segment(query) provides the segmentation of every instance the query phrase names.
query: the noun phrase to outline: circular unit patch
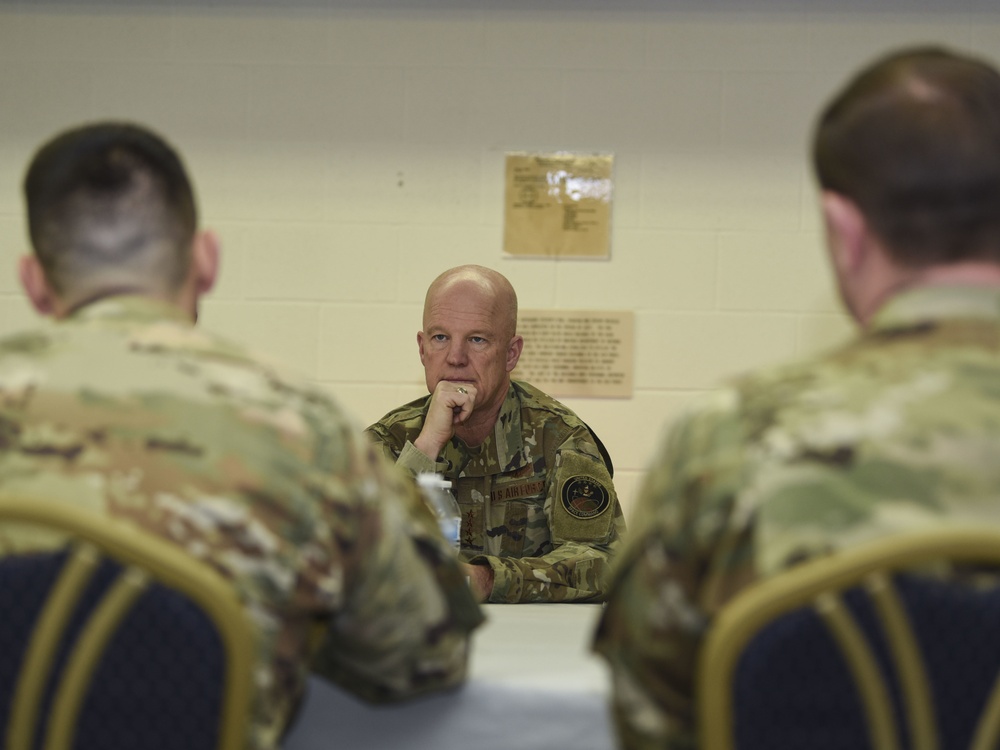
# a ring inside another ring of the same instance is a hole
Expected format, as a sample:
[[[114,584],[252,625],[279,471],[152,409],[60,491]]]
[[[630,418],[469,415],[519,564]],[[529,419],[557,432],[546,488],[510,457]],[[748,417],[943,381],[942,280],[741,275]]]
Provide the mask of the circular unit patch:
[[[600,482],[590,476],[576,476],[569,479],[564,483],[562,491],[562,503],[566,511],[575,518],[582,519],[590,519],[599,516],[610,507],[610,493]]]

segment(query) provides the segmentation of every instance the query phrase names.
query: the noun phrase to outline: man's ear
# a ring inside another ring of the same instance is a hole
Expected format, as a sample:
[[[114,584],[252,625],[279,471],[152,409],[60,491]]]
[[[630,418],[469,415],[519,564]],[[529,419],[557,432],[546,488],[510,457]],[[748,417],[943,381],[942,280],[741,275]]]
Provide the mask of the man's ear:
[[[52,316],[56,314],[57,304],[57,298],[51,287],[40,263],[34,255],[24,255],[19,260],[19,276],[21,284],[32,305],[38,313],[44,316]]]
[[[821,197],[821,205],[827,236],[827,242],[833,264],[838,275],[842,278],[852,278],[863,265],[870,238],[869,225],[862,212],[854,202],[841,194],[825,190]]]
[[[191,272],[194,278],[194,290],[198,296],[209,292],[215,285],[218,275],[220,256],[220,242],[216,233],[210,230],[199,230],[195,235],[192,246]]]
[[[419,354],[420,360],[422,365],[426,365],[425,361],[424,340],[424,332],[421,330],[416,333]]]
[[[511,372],[517,365],[523,349],[523,337],[519,335],[515,335],[511,340],[508,346],[506,361],[506,372]]]

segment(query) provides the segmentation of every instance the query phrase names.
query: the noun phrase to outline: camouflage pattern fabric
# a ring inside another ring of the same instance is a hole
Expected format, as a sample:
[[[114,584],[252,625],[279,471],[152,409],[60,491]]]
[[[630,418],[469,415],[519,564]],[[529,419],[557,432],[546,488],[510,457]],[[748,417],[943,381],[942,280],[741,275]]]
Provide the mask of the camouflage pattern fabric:
[[[597,601],[603,599],[609,579],[609,560],[620,546],[626,525],[609,472],[588,428],[571,410],[532,386],[513,381],[492,434],[480,447],[472,449],[454,436],[434,463],[412,445],[420,432],[430,397],[421,398],[391,412],[366,430],[387,455],[413,475],[421,471],[438,472],[451,480],[462,513],[461,546],[463,558],[475,564],[489,564],[495,573],[491,602],[548,602]]]
[[[483,619],[455,560],[406,476],[386,463],[326,395],[286,379],[239,348],[201,331],[170,307],[139,298],[119,297],[92,303],[64,321],[0,341],[0,492],[35,498],[40,503],[65,502],[123,519],[173,542],[219,569],[238,589],[260,634],[255,675],[258,689],[249,747],[274,748],[301,694],[309,668],[369,700],[390,700],[453,684],[465,677],[468,632]],[[55,543],[22,526],[0,528],[0,555],[45,548]]]
[[[879,311],[868,331],[850,344],[815,360],[748,376],[709,398],[673,424],[644,484],[633,521],[633,536],[622,555],[594,647],[612,666],[616,719],[625,748],[694,748],[693,685],[699,645],[714,613],[739,590],[798,561],[900,531],[958,521],[1000,525],[1000,460],[1000,293],[993,288],[921,288],[900,294]]]

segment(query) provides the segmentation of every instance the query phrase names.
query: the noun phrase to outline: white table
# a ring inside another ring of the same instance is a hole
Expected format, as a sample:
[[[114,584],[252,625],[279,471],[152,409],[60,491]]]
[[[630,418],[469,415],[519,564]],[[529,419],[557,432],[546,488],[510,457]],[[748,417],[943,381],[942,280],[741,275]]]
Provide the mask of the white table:
[[[403,748],[426,750],[470,749],[474,750],[611,750],[614,746],[608,702],[610,687],[604,662],[590,652],[590,642],[602,605],[574,604],[485,605],[486,622],[474,632],[469,679],[460,689],[389,706],[371,706],[320,679],[311,678],[307,700],[297,722],[284,742],[284,750],[384,750]]]

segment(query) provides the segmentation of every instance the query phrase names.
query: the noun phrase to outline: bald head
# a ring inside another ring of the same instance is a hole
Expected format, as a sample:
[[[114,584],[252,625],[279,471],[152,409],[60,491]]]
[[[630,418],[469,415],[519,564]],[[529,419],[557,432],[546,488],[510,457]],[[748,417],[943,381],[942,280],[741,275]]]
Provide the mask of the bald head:
[[[417,341],[429,393],[434,394],[441,388],[455,392],[457,383],[470,393],[474,403],[471,414],[460,424],[451,423],[448,428],[470,445],[479,445],[493,428],[510,386],[510,374],[516,366],[523,348],[523,339],[516,334],[517,302],[514,289],[504,276],[488,268],[472,265],[465,265],[446,271],[433,281],[427,292],[423,314],[423,329],[417,333]],[[445,416],[454,419],[450,408]]]
[[[428,324],[428,314],[440,296],[445,292],[459,294],[467,291],[469,298],[479,299],[486,308],[485,312],[502,325],[502,335],[508,339],[516,335],[517,311],[517,299],[515,290],[506,277],[494,270],[486,267],[471,264],[456,267],[443,272],[429,286],[425,299],[423,318],[423,324],[426,331]]]

